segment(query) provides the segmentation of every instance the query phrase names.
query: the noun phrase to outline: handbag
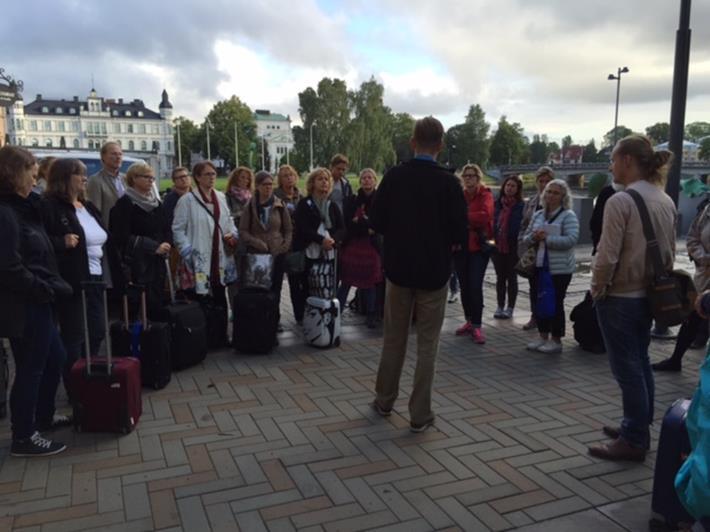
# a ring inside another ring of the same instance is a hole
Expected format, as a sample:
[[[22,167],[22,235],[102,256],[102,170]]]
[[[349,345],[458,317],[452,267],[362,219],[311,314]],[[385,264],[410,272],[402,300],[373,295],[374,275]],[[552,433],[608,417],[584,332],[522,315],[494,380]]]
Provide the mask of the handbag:
[[[270,254],[261,254],[247,253],[243,259],[242,281],[241,286],[245,288],[268,290],[272,288],[274,269],[274,257]]]
[[[668,327],[682,323],[692,312],[697,293],[692,277],[683,270],[675,270],[667,271],[664,267],[658,243],[647,208],[640,194],[636,190],[624,190],[634,199],[640,216],[647,245],[647,252],[650,256],[653,273],[653,278],[647,291],[647,295],[651,309],[651,313],[657,325]]]
[[[479,244],[482,252],[489,255],[496,251],[497,247],[495,242],[496,241],[490,238],[487,238],[483,230],[480,229],[476,231],[478,238]]]
[[[304,251],[294,251],[286,253],[285,258],[286,269],[289,274],[299,274],[305,271],[306,256]]]
[[[514,267],[515,272],[522,277],[530,279],[536,274],[536,259],[538,247],[538,243],[536,243],[527,248]]]
[[[549,266],[549,258],[546,246],[544,252],[543,266],[539,268],[537,272],[538,276],[537,283],[537,298],[534,315],[538,319],[548,319],[554,317],[556,310],[556,293]]]

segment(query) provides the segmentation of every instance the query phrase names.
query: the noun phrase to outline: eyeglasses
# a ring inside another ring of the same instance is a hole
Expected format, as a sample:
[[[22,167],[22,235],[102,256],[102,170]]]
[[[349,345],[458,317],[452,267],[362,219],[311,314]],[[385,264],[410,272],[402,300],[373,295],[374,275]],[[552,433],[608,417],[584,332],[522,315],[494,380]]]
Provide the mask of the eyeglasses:
[[[156,180],[155,179],[155,176],[146,174],[142,175],[136,175],[137,178],[141,178],[148,179],[152,181]]]
[[[187,174],[183,174],[185,175],[179,175],[174,177],[173,180],[175,181],[183,179],[185,179],[189,178],[189,175]]]
[[[462,177],[465,178],[478,178],[480,177],[476,174],[463,174]]]

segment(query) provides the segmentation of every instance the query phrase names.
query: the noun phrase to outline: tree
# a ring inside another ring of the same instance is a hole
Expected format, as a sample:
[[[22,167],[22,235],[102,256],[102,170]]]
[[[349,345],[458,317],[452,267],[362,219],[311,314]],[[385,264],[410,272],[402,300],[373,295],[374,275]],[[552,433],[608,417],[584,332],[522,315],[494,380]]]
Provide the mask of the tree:
[[[569,135],[568,135],[562,138],[562,148],[564,149],[570,147],[573,143],[572,137]]]
[[[706,137],[700,142],[699,157],[700,159],[706,161],[710,161],[710,137]]]
[[[490,149],[490,140],[488,136],[490,125],[485,119],[485,113],[479,104],[475,104],[470,107],[463,124],[458,124],[449,128],[445,137],[446,155],[450,164],[458,168],[468,163],[476,163],[483,167],[488,163]]]
[[[710,135],[710,123],[698,121],[687,124],[685,128],[685,138],[690,141],[697,142],[702,138]]]
[[[198,152],[205,149],[200,144],[199,136],[200,136],[199,128],[190,120],[181,116],[173,120],[174,136],[174,144],[180,151],[181,162],[185,166],[190,166],[190,156],[192,152]],[[178,142],[177,130],[179,125],[180,131],[180,142]]]
[[[594,139],[591,139],[584,148],[583,157],[583,162],[595,162],[598,156],[598,152],[596,148],[595,141]]]
[[[396,113],[390,117],[391,123],[390,129],[392,137],[392,145],[395,157],[395,163],[405,161],[413,158],[413,152],[410,145],[410,140],[412,137],[415,123],[415,119],[407,113]]]
[[[395,157],[393,150],[391,126],[392,126],[392,115],[390,109],[383,104],[384,86],[380,84],[372,77],[369,81],[362,83],[359,90],[349,94],[350,105],[353,118],[347,128],[347,151],[352,167],[359,169],[369,167],[381,172],[386,166],[390,166],[394,163]]]
[[[535,134],[529,147],[530,151],[530,162],[537,164],[546,164],[549,160],[550,150],[550,146],[548,143],[548,139],[546,135]]]
[[[504,115],[499,121],[497,129],[492,139],[490,149],[490,162],[497,165],[526,163],[529,157],[529,145],[527,139],[523,134],[523,129],[519,123],[509,123]]]
[[[615,137],[614,132],[614,127],[604,135],[603,143],[603,147],[609,146],[613,146],[615,142],[629,135],[633,134],[633,131],[625,126],[619,124],[616,129],[617,135]]]
[[[648,127],[645,130],[646,135],[651,139],[654,144],[660,144],[668,141],[670,137],[670,124],[666,122],[658,122]]]
[[[217,102],[209,112],[204,123],[199,127],[198,140],[199,151],[206,155],[206,132],[207,120],[211,124],[210,135],[210,154],[213,158],[218,157],[224,159],[226,165],[234,166],[235,160],[235,123],[237,127],[239,150],[239,165],[245,165],[248,161],[252,143],[256,142],[256,127],[251,109],[237,97],[233,95],[228,99]],[[252,158],[252,162],[256,164],[260,163],[260,157]]]

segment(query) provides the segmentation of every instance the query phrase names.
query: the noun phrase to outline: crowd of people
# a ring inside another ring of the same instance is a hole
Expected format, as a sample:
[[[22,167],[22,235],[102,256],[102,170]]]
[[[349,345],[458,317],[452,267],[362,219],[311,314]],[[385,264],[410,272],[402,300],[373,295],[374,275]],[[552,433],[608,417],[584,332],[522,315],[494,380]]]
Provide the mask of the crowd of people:
[[[526,349],[548,354],[560,353],[565,332],[565,296],[576,266],[575,251],[580,232],[568,184],[545,165],[535,173],[535,194],[525,202],[521,176],[505,176],[496,195],[486,184],[481,166],[467,163],[457,174],[435,162],[444,142],[441,122],[429,117],[417,121],[412,139],[413,159],[389,170],[378,187],[378,174],[371,168],[361,169],[356,193],[346,176],[350,165],[346,156],[336,153],[328,168],[317,168],[308,175],[304,191],[298,188],[298,172],[288,164],[280,167],[276,175],[239,166],[230,173],[224,193],[216,188],[217,170],[210,161],[173,169],[171,190],[161,199],[151,166],[137,162],[121,174],[122,153],[119,144],[110,141],[101,148],[102,170],[89,178],[81,161],[68,159],[38,161],[24,148],[8,146],[0,150],[0,336],[10,338],[17,371],[10,399],[14,456],[36,456],[61,452],[65,446],[41,434],[72,421],[55,413],[55,393],[62,378],[71,401],[67,375],[73,363],[88,353],[96,357],[105,338],[102,282],[118,297],[127,296],[131,314],[137,313],[139,299],[128,287],[136,284],[145,291],[149,317],[167,304],[166,275],[174,277],[180,296],[203,303],[212,347],[228,345],[228,303],[239,290],[244,256],[253,253],[273,256],[271,289],[279,300],[286,275],[295,322],[302,324],[308,295],[316,290],[310,268],[324,260],[338,263],[338,285],[331,290],[344,310],[355,287],[370,329],[384,317],[384,339],[373,407],[382,416],[389,415],[398,393],[409,328],[414,316],[418,338],[416,371],[410,403],[411,429],[419,433],[434,423],[431,399],[434,367],[449,288],[460,287],[465,322],[454,333],[485,344],[483,278],[491,260],[496,274],[496,299],[491,317],[502,321],[513,318],[518,295],[518,275],[523,256],[533,254],[533,268],[549,276],[528,275],[531,318],[522,328],[539,332]],[[615,442],[589,450],[595,455],[612,459],[644,456],[649,444],[648,427],[653,418],[653,380],[648,355],[649,311],[644,295],[649,276],[644,265],[645,240],[629,194],[615,194],[607,199],[593,270],[592,296],[596,299],[603,339],[624,398],[624,420],[619,428],[607,428]],[[651,207],[665,261],[672,265],[675,248],[675,208],[660,186],[671,154],[654,151],[645,137],[633,136],[621,140],[614,149],[611,169],[617,185],[638,190]],[[710,207],[705,208],[694,224],[687,244],[705,288],[710,254]],[[680,359],[706,318],[700,309],[682,327],[677,350],[659,369],[680,369]],[[551,293],[551,312],[536,312],[541,298]],[[85,346],[84,314],[89,340]]]

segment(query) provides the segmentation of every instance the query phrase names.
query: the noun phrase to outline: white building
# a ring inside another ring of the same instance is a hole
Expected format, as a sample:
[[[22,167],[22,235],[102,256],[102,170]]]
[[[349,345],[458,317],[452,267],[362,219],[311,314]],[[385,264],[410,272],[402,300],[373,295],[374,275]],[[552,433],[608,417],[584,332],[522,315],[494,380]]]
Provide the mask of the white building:
[[[699,158],[700,144],[683,140],[683,155],[682,162],[698,162]],[[665,142],[656,146],[655,149],[669,149],[669,143]]]
[[[292,134],[290,117],[279,114],[272,113],[268,110],[255,110],[253,117],[257,128],[256,133],[260,143],[258,147],[259,153],[261,153],[262,145],[261,147],[262,138],[265,142],[265,146],[270,162],[268,170],[272,173],[276,172],[282,160],[288,163],[289,153],[294,148],[294,143]]]
[[[172,124],[172,105],[169,101],[167,93],[164,89],[158,112],[146,108],[142,100],[136,99],[128,102],[100,97],[93,88],[86,100],[81,100],[75,95],[72,100],[55,100],[45,99],[38,93],[36,99],[26,105],[21,99],[10,107],[7,119],[9,143],[20,146],[59,149],[78,149],[98,151],[106,141],[117,141],[126,154],[146,160],[154,167],[157,176],[163,177],[169,175],[174,163],[173,129]]]

